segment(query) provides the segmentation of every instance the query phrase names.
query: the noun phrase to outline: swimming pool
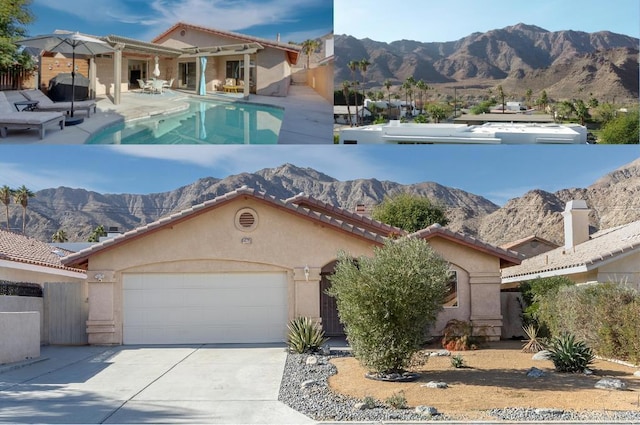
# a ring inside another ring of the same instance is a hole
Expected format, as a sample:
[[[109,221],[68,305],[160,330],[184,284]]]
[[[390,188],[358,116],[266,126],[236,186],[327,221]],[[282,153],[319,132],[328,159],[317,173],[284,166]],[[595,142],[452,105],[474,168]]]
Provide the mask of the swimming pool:
[[[277,107],[240,102],[193,99],[183,99],[189,106],[185,111],[168,115],[159,115],[123,123],[103,129],[89,138],[86,144],[273,144],[277,143],[284,110]]]

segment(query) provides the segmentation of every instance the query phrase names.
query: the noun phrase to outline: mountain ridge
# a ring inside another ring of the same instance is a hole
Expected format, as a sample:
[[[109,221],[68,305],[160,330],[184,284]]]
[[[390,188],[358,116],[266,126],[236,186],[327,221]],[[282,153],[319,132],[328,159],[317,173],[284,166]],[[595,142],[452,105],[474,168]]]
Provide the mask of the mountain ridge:
[[[586,188],[567,188],[552,193],[536,189],[510,200],[501,207],[481,196],[434,182],[423,182],[405,185],[391,181],[383,181],[371,178],[341,181],[313,169],[286,164],[273,168],[265,168],[253,173],[242,173],[222,178],[205,177],[171,191],[146,194],[103,194],[93,191],[63,187],[39,190],[29,202],[27,213],[27,235],[49,242],[52,234],[61,228],[67,233],[70,241],[85,241],[96,226],[117,227],[122,231],[129,230],[221,195],[245,185],[267,193],[279,199],[286,199],[302,193],[351,211],[363,203],[368,210],[388,196],[403,191],[427,197],[447,208],[450,229],[478,237],[486,242],[498,245],[534,234],[560,244],[563,237],[561,213],[566,202],[572,199],[585,199],[592,210],[590,221],[594,229],[611,227],[640,219],[640,158],[603,176]],[[14,231],[21,227],[22,208],[12,203],[10,210],[11,226]]]

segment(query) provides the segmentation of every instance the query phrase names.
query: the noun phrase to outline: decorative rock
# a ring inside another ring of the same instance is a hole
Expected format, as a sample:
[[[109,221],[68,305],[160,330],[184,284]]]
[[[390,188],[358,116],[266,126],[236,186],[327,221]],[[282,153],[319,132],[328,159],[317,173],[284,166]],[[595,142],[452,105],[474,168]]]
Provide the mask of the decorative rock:
[[[435,357],[441,356],[444,357],[451,356],[451,352],[447,350],[441,350],[433,352],[432,353],[431,351],[430,356]]]
[[[547,350],[542,350],[537,353],[533,355],[532,360],[540,361],[543,360],[549,360],[549,358],[550,352]]]
[[[318,361],[317,357],[313,356],[308,356],[305,361],[306,365],[315,365],[319,362]]]
[[[590,376],[594,374],[594,373],[591,369],[585,368],[583,372],[584,375]]]
[[[315,385],[317,381],[313,380],[307,380],[303,382],[300,384],[301,389],[307,389]]]
[[[444,382],[439,382],[431,381],[429,382],[421,385],[421,387],[434,388],[438,388],[443,389],[448,388],[448,384]]]
[[[637,370],[634,374],[634,376],[639,377],[640,377],[640,369],[638,372]]]
[[[561,409],[547,408],[536,408],[534,411],[535,414],[540,415],[562,415],[565,411]]]
[[[431,416],[438,415],[438,410],[434,407],[428,406],[424,406],[420,405],[415,408],[415,412],[421,415],[426,416]]]
[[[354,405],[354,410],[364,410],[368,409],[367,404],[363,402],[359,402]]]
[[[329,345],[324,345],[320,347],[320,353],[325,356],[331,355],[330,354],[330,350],[331,350]]]
[[[595,388],[603,389],[626,390],[627,384],[619,379],[607,378],[602,378],[595,384]]]
[[[538,378],[543,377],[545,376],[545,372],[535,367],[531,367],[527,372],[526,375],[527,377]]]

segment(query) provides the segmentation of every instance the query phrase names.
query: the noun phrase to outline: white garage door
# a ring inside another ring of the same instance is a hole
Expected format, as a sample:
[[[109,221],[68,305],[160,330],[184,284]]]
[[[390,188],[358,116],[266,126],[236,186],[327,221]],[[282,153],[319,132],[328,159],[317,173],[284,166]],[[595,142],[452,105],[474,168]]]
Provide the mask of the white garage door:
[[[247,343],[280,342],[285,339],[288,314],[287,303],[287,282],[285,273],[252,273],[188,274],[144,273],[144,274],[123,274],[124,344],[177,344],[200,343]]]

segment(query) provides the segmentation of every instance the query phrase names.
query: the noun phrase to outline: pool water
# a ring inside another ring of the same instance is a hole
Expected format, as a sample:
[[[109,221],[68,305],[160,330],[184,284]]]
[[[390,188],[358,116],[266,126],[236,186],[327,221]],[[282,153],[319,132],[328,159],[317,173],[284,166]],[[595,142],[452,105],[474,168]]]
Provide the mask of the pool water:
[[[188,110],[170,115],[160,115],[124,123],[109,127],[91,136],[86,144],[273,144],[277,143],[284,110],[280,108],[241,102],[233,102],[193,99],[185,99],[189,106]]]

